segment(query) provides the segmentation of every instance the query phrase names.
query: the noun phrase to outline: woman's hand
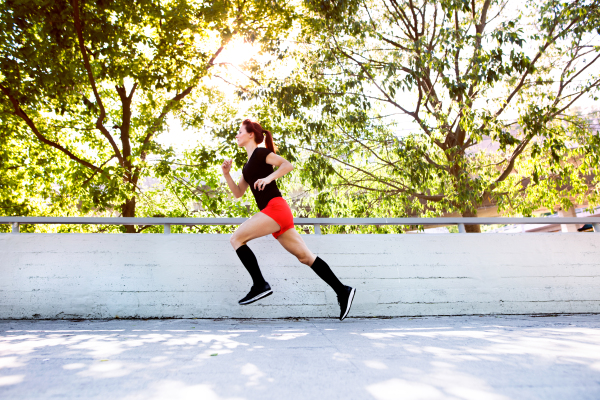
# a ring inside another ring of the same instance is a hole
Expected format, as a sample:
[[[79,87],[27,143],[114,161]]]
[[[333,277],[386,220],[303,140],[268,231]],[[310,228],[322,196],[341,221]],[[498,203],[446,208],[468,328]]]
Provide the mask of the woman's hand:
[[[254,188],[260,191],[262,191],[266,185],[267,185],[272,182],[273,179],[266,177],[267,178],[259,179],[254,183]]]
[[[224,161],[221,167],[224,175],[229,174],[232,164],[232,159],[230,159]]]

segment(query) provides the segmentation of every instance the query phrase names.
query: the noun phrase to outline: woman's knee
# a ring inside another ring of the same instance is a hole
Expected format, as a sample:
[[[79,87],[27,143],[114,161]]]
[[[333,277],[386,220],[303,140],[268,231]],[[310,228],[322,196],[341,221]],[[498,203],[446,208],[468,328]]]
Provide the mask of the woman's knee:
[[[299,262],[308,266],[311,266],[315,258],[315,256],[311,253],[306,253],[298,257]]]
[[[230,238],[230,243],[235,250],[236,248],[236,250],[245,243],[239,238],[239,236],[234,233]]]

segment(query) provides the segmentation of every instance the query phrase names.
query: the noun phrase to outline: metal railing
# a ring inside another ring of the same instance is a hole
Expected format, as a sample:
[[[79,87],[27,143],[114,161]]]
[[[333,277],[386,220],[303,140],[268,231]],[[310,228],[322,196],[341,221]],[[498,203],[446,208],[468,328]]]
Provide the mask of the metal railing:
[[[531,225],[558,225],[589,224],[593,226],[594,232],[600,233],[600,217],[520,218],[505,218],[499,217],[481,218],[447,217],[445,218],[294,218],[294,224],[302,226],[314,226],[315,234],[321,234],[320,227],[330,225],[394,225],[413,226],[426,225],[445,226],[454,225],[458,226],[459,233],[466,233],[465,225],[494,225],[498,224]],[[248,218],[134,218],[112,217],[0,217],[0,224],[12,224],[12,233],[19,233],[19,225],[28,224],[66,224],[89,225],[163,225],[165,234],[170,234],[172,225],[188,226],[205,225],[240,225]]]

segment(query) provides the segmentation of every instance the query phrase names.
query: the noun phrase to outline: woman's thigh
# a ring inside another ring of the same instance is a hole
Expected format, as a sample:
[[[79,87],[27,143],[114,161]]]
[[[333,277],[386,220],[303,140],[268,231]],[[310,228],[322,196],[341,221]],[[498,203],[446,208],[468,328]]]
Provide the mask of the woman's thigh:
[[[244,244],[253,239],[277,232],[280,228],[278,224],[270,217],[260,212],[259,212],[246,221],[238,227],[232,236],[231,241],[232,244],[236,250]]]
[[[305,264],[310,266],[315,261],[316,257],[308,248],[301,236],[294,228],[288,230],[278,237],[277,239],[284,248],[289,252],[298,258],[299,261]]]

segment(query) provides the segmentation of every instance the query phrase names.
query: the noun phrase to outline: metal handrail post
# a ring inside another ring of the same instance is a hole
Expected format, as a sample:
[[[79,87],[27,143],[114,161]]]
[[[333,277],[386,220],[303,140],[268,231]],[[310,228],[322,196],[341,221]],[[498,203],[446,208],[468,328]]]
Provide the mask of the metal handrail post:
[[[321,232],[320,225],[316,224],[314,226],[314,230],[316,235],[321,235]]]
[[[20,233],[19,224],[18,222],[14,222],[13,224],[12,222],[12,233]]]
[[[171,224],[165,224],[163,225],[164,229],[163,233],[166,234],[171,234]]]
[[[594,232],[596,233],[600,233],[600,223],[594,223],[592,224]]]
[[[466,233],[465,225],[464,223],[460,223],[456,225],[458,225],[459,234],[460,233]]]

